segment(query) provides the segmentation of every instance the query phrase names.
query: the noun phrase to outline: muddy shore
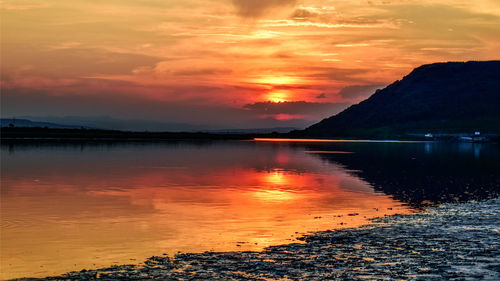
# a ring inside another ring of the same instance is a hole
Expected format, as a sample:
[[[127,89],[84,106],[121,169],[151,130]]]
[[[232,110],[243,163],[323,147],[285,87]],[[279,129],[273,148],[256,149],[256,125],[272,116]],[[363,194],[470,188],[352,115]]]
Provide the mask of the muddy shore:
[[[174,280],[226,280],[230,279],[249,280],[289,279],[296,280],[330,280],[334,279],[355,280],[478,280],[500,280],[500,199],[481,202],[472,202],[461,204],[446,204],[431,208],[421,213],[410,215],[398,215],[374,219],[373,224],[354,229],[318,232],[301,238],[305,243],[297,243],[270,247],[260,252],[210,252],[190,254],[181,254],[174,257],[156,256],[150,258],[140,265],[123,265],[94,270],[82,270],[44,279],[47,280],[87,280],[92,279],[115,280],[144,280],[151,279]],[[19,279],[23,280],[42,280],[40,279]]]

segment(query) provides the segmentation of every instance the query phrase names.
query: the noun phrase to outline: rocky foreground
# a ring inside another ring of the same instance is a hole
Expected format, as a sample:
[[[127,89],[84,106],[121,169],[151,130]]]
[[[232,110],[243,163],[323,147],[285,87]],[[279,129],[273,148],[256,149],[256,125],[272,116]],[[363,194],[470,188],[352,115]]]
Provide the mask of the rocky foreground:
[[[474,202],[463,204],[448,204],[429,209],[422,213],[411,215],[398,215],[374,220],[374,224],[356,229],[350,229],[320,232],[301,238],[305,243],[300,243],[269,247],[261,252],[207,252],[199,254],[181,254],[174,258],[164,257],[151,257],[142,265],[124,265],[95,270],[83,270],[45,279],[50,280],[85,280],[98,278],[108,280],[134,280],[157,279],[167,280],[204,279],[216,280],[239,279],[261,280],[272,279],[288,279],[327,280],[338,279],[397,280],[401,279],[410,280],[500,280],[500,199],[481,202]]]

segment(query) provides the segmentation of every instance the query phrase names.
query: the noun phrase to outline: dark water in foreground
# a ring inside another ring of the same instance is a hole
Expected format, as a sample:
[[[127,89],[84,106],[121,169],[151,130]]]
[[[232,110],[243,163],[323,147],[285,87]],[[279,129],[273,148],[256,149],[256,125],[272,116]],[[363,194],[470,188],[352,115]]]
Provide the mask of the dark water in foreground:
[[[287,243],[306,232],[363,225],[372,217],[397,213],[410,213],[423,205],[496,197],[500,191],[500,148],[490,144],[399,143],[305,143],[229,142],[204,142],[61,144],[2,144],[1,157],[1,265],[2,279],[26,276],[45,276],[79,269],[139,262],[150,256],[163,253],[246,250],[258,250],[270,245]]]

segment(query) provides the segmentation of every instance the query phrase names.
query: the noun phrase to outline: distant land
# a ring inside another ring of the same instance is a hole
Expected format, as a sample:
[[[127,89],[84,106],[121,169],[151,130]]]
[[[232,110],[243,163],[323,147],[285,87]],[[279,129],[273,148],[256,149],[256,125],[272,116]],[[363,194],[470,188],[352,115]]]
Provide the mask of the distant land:
[[[86,127],[109,130],[138,131],[155,131],[159,132],[164,131],[200,131],[207,128],[203,125],[183,123],[150,120],[134,119],[125,119],[117,118],[105,115],[87,116],[31,116],[27,115],[25,116],[14,116],[18,119],[24,119],[36,122],[47,122],[65,125],[81,127]]]
[[[219,133],[197,132],[146,132],[94,129],[79,129],[59,128],[37,127],[1,127],[1,132],[0,136],[3,142],[32,141],[72,141],[142,141],[184,140],[250,140],[256,138],[282,138],[288,134],[278,133]]]
[[[10,140],[14,141],[19,140],[49,140],[72,141],[105,140],[103,141],[130,141],[153,140],[225,140],[246,140],[261,137],[283,137],[285,132],[289,132],[296,128],[277,127],[279,128],[245,129],[233,129],[192,132],[186,131],[182,132],[164,132],[130,131],[102,129],[73,125],[66,125],[49,122],[41,122],[24,119],[10,118],[1,118],[1,137],[2,141]]]
[[[366,138],[422,136],[427,133],[438,134],[463,134],[479,131],[483,133],[500,134],[500,61],[471,61],[469,62],[458,62],[438,63],[420,66],[401,80],[393,83],[382,90],[378,90],[369,98],[337,114],[309,127],[304,130],[291,132],[294,137],[309,137],[332,138],[343,137]]]
[[[42,128],[61,129],[71,129],[90,128],[85,126],[68,125],[60,124],[49,122],[41,122],[33,121],[25,119],[9,118],[1,118],[0,121],[1,127],[32,127],[30,128],[38,127]]]
[[[259,128],[237,129],[239,128],[206,129],[201,126],[197,126],[188,124],[158,122],[146,120],[123,120],[112,118],[107,116],[85,117],[78,117],[74,116],[60,117],[49,116],[45,117],[34,117],[24,116],[19,118],[1,118],[1,127],[35,127],[57,129],[81,129],[79,128],[93,129],[127,131],[170,132],[201,132],[217,134],[252,134],[271,133],[275,132],[280,133],[286,133],[298,129],[294,127],[281,127]],[[131,125],[142,129],[138,130],[127,130],[123,128]],[[162,128],[169,128],[166,130],[159,130]],[[124,126],[121,122],[127,123]]]

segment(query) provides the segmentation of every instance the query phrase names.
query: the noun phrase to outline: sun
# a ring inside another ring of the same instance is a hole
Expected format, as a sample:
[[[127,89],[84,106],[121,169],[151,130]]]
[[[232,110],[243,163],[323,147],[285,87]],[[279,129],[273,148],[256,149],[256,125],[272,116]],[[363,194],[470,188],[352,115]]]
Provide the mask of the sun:
[[[288,94],[283,92],[271,92],[267,95],[266,99],[270,102],[276,103],[280,103],[288,101]]]

